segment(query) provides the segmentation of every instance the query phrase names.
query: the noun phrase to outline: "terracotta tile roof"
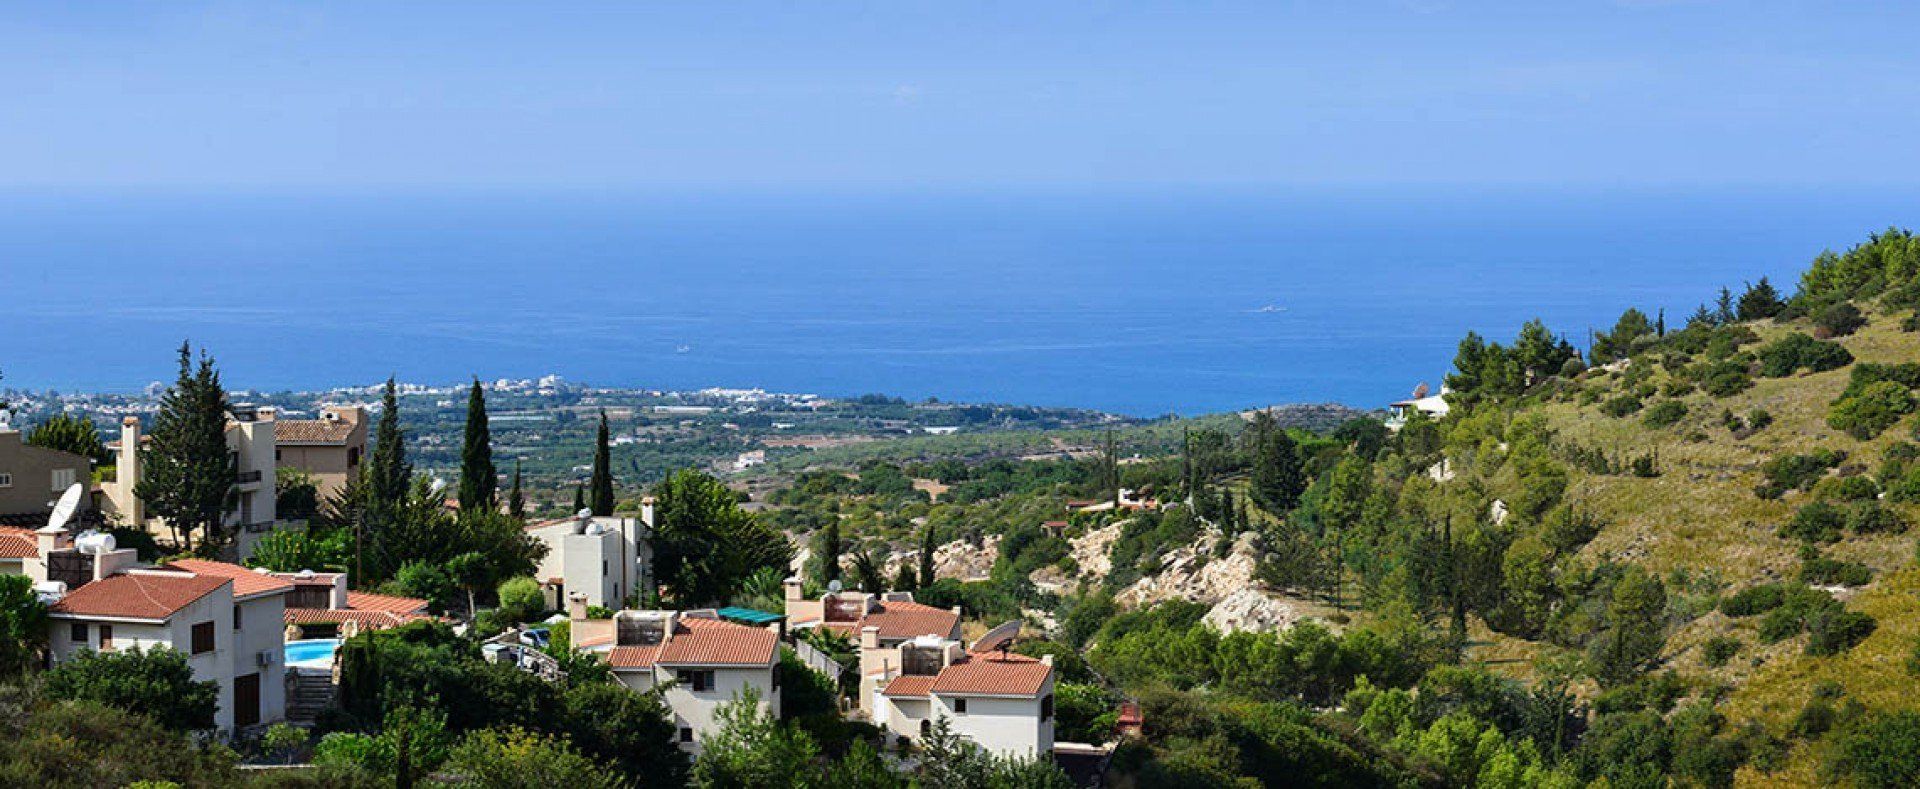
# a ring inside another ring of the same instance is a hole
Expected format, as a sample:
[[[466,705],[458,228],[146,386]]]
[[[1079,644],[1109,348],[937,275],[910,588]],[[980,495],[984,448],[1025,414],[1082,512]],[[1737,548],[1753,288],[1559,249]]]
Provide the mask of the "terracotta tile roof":
[[[305,444],[341,444],[347,441],[354,431],[355,424],[344,420],[278,420],[275,424],[275,442],[282,444],[298,443]]]
[[[888,601],[880,604],[879,610],[868,613],[850,629],[856,637],[866,627],[878,627],[880,639],[908,639],[923,635],[954,636],[960,621],[960,616],[951,610],[913,602],[899,601]]]
[[[912,697],[925,698],[936,680],[935,676],[913,675],[904,675],[894,679],[885,687],[883,694],[890,697]]]
[[[930,689],[932,693],[943,695],[1033,696],[1041,691],[1052,672],[1052,667],[1035,659],[1019,655],[995,656],[974,655],[967,660],[949,665],[940,671]]]
[[[175,559],[165,566],[180,569],[198,576],[228,578],[233,580],[235,598],[244,598],[262,594],[291,591],[294,587],[293,582],[266,574],[238,565],[222,562],[198,559]]]
[[[0,559],[17,559],[34,558],[38,556],[37,539],[32,530],[7,527],[0,527]]]
[[[694,618],[682,616],[674,634],[660,649],[656,662],[662,665],[765,665],[773,663],[777,655],[777,636],[769,630],[741,625],[714,619]]]
[[[428,605],[428,601],[415,598],[350,591],[347,594],[347,604],[349,609],[368,611],[378,611],[401,614],[415,614],[424,613]]]
[[[389,612],[341,609],[288,608],[285,612],[285,622],[290,625],[341,624],[351,621],[359,624],[360,628],[377,630],[395,627],[415,621],[433,618],[429,616]]]
[[[123,573],[86,584],[74,590],[51,607],[52,613],[92,617],[117,617],[151,620],[164,620],[218,589],[231,586],[234,581],[228,578],[172,572]]]
[[[648,668],[653,667],[660,651],[660,646],[632,646],[628,647],[615,647],[606,654],[606,662],[615,669]]]

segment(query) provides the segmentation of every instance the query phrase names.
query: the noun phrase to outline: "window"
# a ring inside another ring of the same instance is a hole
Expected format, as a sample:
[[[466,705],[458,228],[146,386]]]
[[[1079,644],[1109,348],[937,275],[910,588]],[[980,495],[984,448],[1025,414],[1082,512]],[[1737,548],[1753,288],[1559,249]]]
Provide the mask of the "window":
[[[62,491],[75,484],[76,474],[75,470],[70,468],[52,470],[51,477],[51,490],[56,491]]]
[[[967,711],[967,699],[963,698],[954,699],[953,708],[956,714],[965,714]]]
[[[243,628],[243,610],[241,606],[237,605],[233,608],[233,629],[240,630]]]
[[[0,473],[0,488],[12,487],[12,473]]]
[[[711,690],[714,685],[714,672],[710,670],[699,671],[695,670],[681,670],[677,672],[677,680],[691,690],[698,692]]]
[[[88,642],[88,633],[86,624],[77,622],[70,625],[70,640],[79,646],[85,646]]]
[[[693,730],[689,727],[681,727],[679,731],[679,738],[681,743],[691,743],[695,740]]]
[[[359,465],[362,450],[358,447],[349,447],[347,455],[347,464],[350,468]]]
[[[930,720],[922,720],[919,724],[919,730],[922,738],[926,738],[931,734],[932,724]]]
[[[275,457],[276,463],[282,461],[283,457],[283,453],[281,449],[277,448],[275,450]]]
[[[103,652],[111,650],[113,638],[112,625],[102,624],[98,626],[99,634],[99,642],[98,649]]]
[[[214,626],[212,622],[204,622],[193,625],[191,632],[191,647],[190,654],[198,655],[214,651],[216,647],[216,642]]]
[[[1041,698],[1040,713],[1040,722],[1046,722],[1052,720],[1054,709],[1054,697],[1050,694]]]

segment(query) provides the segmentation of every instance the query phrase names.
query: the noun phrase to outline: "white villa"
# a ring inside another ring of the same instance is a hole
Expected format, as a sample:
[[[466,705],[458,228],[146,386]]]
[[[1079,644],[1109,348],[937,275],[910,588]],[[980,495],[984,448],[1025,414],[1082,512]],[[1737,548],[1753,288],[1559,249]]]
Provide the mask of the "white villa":
[[[738,697],[749,688],[758,694],[762,708],[776,716],[780,715],[778,678],[779,646],[776,631],[721,620],[715,611],[619,611],[611,619],[588,619],[585,600],[576,593],[568,606],[573,645],[603,657],[621,683],[640,692],[666,685],[663,698],[672,711],[681,749],[697,754],[706,738],[717,728],[714,715],[719,706]]]
[[[881,595],[857,591],[831,592],[816,600],[805,599],[800,578],[789,578],[783,583],[786,611],[790,626],[796,630],[814,627],[831,629],[845,635],[860,648],[858,706],[867,715],[875,715],[874,692],[898,672],[903,662],[901,648],[905,644],[924,635],[954,641],[960,637],[960,610],[934,607],[914,602],[911,592],[898,592]]]
[[[548,607],[559,608],[571,601],[576,593],[584,596],[588,605],[619,609],[629,597],[653,591],[651,534],[654,521],[653,497],[646,497],[640,519],[612,516],[592,516],[584,511],[572,517],[529,524],[528,533],[549,548],[535,572],[546,590]]]
[[[214,728],[228,734],[285,718],[286,690],[283,645],[285,595],[294,588],[290,582],[231,564],[186,559],[166,567],[134,567],[136,556],[132,549],[116,549],[110,535],[91,533],[72,541],[64,528],[49,527],[36,531],[36,555],[25,562],[28,574],[51,601],[49,650],[54,663],[71,659],[82,650],[109,651],[133,647],[174,649],[185,654],[196,679],[214,682],[219,689]]]
[[[953,731],[996,755],[1027,758],[1051,754],[1054,747],[1054,673],[1050,655],[1037,659],[1004,651],[967,651],[959,641],[921,636],[898,649],[905,662],[881,680],[873,702],[873,721],[903,741],[916,741],[930,732],[935,720],[946,718]]]
[[[1384,424],[1391,430],[1398,430],[1414,412],[1422,413],[1433,419],[1442,418],[1450,412],[1450,406],[1445,398],[1451,391],[1443,385],[1438,394],[1428,394],[1427,386],[1423,383],[1416,388],[1411,398],[1390,403],[1391,414]]]

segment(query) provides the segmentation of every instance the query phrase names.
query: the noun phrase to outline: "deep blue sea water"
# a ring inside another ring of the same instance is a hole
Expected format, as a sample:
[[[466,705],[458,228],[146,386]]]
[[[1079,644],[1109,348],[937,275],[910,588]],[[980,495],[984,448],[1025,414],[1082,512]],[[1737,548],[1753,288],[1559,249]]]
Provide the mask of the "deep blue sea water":
[[[1785,287],[1821,248],[1841,248],[1891,224],[1912,223],[1920,195],[1876,190],[1609,192],[1421,187],[1403,189],[828,192],[657,194],[286,194],[0,195],[0,386],[128,391],[171,376],[172,350],[184,337],[212,348],[233,388],[281,389],[368,383],[392,373],[419,383],[557,374],[597,384],[682,388],[720,386],[1095,407],[1148,416],[1312,400],[1375,406],[1445,373],[1458,338],[1469,328],[1502,340],[1536,314],[1577,340],[1630,305],[1665,309],[1675,325],[1719,288],[1770,274]]]

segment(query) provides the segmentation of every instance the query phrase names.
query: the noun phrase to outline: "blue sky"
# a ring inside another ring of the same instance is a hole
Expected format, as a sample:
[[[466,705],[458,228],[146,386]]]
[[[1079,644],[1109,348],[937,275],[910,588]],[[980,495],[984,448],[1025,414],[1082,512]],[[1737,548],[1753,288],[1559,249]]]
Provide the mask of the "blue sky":
[[[138,188],[234,189],[879,187],[1172,184],[1547,184],[1653,186],[1912,184],[1920,168],[1920,68],[1911,44],[1920,4],[1837,3],[1071,2],[468,2],[7,3],[0,29],[0,188],[99,190]]]

